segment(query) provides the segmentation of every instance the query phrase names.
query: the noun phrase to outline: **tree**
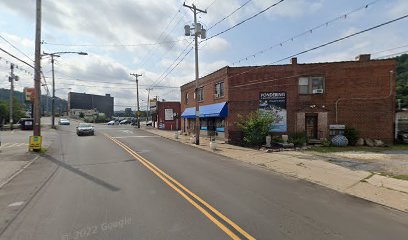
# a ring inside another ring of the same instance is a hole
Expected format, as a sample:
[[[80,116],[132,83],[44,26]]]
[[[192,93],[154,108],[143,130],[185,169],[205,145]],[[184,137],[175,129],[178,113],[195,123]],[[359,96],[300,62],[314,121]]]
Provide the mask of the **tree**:
[[[80,112],[79,116],[80,118],[84,118],[84,116],[85,116],[83,112]]]
[[[8,106],[4,101],[0,100],[0,125],[7,119],[9,115],[8,110]]]
[[[237,127],[242,131],[244,136],[243,139],[246,144],[254,146],[261,146],[265,141],[266,136],[269,135],[272,123],[274,123],[277,117],[274,113],[270,112],[261,111],[257,110],[257,111],[251,113],[245,116],[238,115],[238,120],[236,123]]]
[[[25,117],[25,112],[24,108],[22,104],[18,102],[16,98],[14,98],[13,101],[13,122],[16,122],[22,118]],[[0,100],[0,123],[3,122],[3,118],[7,123],[9,120],[9,104],[4,101]]]
[[[401,108],[408,108],[408,54],[404,54],[396,58],[397,62],[398,61],[397,69],[396,70],[397,74],[396,79],[396,98],[401,100]]]

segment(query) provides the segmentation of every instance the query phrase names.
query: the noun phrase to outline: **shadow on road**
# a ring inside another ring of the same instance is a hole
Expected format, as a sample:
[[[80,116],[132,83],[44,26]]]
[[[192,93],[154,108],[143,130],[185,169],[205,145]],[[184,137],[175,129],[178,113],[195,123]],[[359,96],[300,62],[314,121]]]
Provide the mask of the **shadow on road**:
[[[86,173],[72,166],[53,157],[49,155],[45,154],[43,157],[48,160],[67,170],[80,176],[101,186],[109,190],[114,191],[118,191],[121,189],[104,181],[100,179]]]

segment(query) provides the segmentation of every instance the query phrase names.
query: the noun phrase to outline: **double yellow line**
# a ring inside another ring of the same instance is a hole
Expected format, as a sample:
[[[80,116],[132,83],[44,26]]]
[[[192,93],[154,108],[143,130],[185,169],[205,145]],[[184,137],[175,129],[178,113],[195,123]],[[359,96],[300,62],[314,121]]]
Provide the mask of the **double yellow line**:
[[[214,214],[227,223],[244,237],[251,240],[255,240],[255,238],[250,235],[235,223],[220,212],[184,186],[176,180],[164,172],[155,165],[141,156],[129,147],[123,143],[107,134],[104,134],[107,138],[111,140],[122,148],[126,151],[142,164],[156,175],[164,182],[179,194],[196,208],[215,224],[223,231],[229,236],[233,239],[242,239],[233,232],[216,218],[212,215]],[[202,207],[198,202],[200,203],[212,212],[212,214],[207,210]]]

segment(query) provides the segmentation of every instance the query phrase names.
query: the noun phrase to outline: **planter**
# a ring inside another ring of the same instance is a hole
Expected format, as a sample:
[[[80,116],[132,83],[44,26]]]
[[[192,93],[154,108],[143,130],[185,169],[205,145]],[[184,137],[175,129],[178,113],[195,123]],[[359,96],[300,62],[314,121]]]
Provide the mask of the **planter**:
[[[209,143],[210,147],[210,149],[213,151],[215,151],[217,147],[217,143],[214,141],[210,141],[210,145]]]
[[[195,143],[195,138],[196,137],[192,136],[190,138],[190,143],[193,144]]]
[[[174,138],[177,139],[179,138],[179,133],[177,132],[174,133]]]
[[[269,136],[266,136],[266,145],[267,147],[271,147],[271,136],[267,135]]]

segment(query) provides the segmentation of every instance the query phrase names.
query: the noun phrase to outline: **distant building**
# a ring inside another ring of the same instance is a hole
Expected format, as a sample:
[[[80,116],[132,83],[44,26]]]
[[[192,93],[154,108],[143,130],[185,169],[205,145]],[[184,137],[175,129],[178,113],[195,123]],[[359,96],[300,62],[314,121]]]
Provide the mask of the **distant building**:
[[[132,116],[132,112],[131,108],[125,108],[125,116],[127,117],[131,117]]]
[[[109,95],[111,94],[107,94],[104,96],[100,95],[96,95],[83,93],[69,92],[68,97],[68,111],[71,112],[71,109],[94,110],[99,113],[104,113],[106,117],[110,118],[113,116],[114,104],[114,98]]]
[[[172,101],[151,101],[151,105],[153,103],[151,106],[151,110],[153,121],[158,123],[153,125],[156,127],[159,129],[166,130],[180,130],[181,128],[181,122],[180,118],[181,112],[181,106],[180,102]]]

